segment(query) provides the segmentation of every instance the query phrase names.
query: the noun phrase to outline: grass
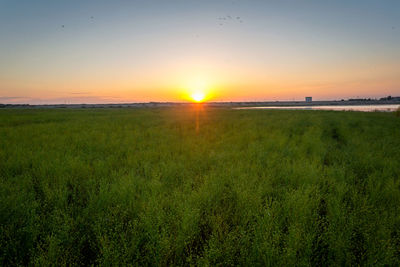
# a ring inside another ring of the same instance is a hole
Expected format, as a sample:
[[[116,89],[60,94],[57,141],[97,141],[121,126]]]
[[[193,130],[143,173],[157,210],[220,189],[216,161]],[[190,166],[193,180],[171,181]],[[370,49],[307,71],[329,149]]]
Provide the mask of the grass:
[[[390,113],[366,113],[352,112],[206,109],[198,111],[184,108],[153,109],[26,110],[0,110],[0,265],[271,265],[400,265],[400,119]]]

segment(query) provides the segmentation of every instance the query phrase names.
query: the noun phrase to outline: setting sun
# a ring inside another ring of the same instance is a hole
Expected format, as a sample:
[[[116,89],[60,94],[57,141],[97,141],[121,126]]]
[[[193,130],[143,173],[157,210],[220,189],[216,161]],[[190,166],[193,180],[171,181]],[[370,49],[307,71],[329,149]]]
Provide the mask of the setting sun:
[[[191,94],[192,101],[193,99],[196,102],[203,102],[205,98],[205,94],[202,92],[195,92]]]

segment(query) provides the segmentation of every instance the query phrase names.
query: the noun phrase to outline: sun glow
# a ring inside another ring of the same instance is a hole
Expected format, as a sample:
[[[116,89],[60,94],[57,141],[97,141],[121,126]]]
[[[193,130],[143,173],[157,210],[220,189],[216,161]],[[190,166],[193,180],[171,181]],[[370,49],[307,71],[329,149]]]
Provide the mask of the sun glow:
[[[186,79],[186,82],[183,82],[181,86],[181,98],[186,101],[197,103],[202,103],[207,102],[215,98],[216,94],[215,95],[216,90],[215,81],[209,78],[205,78],[205,75],[200,76]]]
[[[199,102],[199,103],[204,101],[205,100],[205,96],[204,92],[195,92],[191,94],[192,101],[193,99],[195,102]]]

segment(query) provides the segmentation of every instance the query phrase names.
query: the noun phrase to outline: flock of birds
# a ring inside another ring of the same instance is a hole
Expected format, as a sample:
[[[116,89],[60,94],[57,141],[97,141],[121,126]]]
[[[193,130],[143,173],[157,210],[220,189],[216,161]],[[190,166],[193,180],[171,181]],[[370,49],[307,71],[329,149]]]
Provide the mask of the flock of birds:
[[[219,21],[219,25],[222,26],[226,24],[230,21],[233,22],[243,23],[243,21],[240,16],[233,17],[230,15],[228,15],[224,17],[220,17],[216,19]],[[65,24],[61,25],[61,28],[65,28]],[[90,19],[93,20],[94,18],[94,16],[91,16]]]
[[[243,21],[240,16],[233,17],[229,15],[225,16],[227,17],[219,17],[218,19],[220,27],[221,26],[222,26],[227,23],[230,22],[234,22],[243,23]]]

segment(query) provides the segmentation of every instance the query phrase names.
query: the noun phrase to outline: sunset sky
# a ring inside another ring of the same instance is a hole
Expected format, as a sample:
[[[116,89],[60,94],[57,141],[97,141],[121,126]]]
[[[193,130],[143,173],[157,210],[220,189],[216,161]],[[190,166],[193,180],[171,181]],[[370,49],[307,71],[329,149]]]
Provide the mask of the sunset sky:
[[[37,104],[60,103],[110,103],[164,101],[186,101],[189,95],[197,91],[203,92],[210,101],[230,101],[303,100],[305,96],[313,96],[315,100],[400,95],[400,1],[322,1],[212,0],[68,1],[32,1],[0,0],[0,103],[24,103]]]

